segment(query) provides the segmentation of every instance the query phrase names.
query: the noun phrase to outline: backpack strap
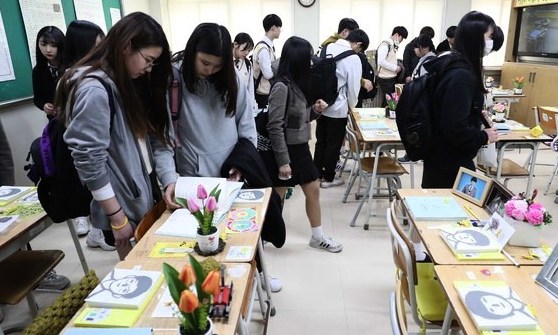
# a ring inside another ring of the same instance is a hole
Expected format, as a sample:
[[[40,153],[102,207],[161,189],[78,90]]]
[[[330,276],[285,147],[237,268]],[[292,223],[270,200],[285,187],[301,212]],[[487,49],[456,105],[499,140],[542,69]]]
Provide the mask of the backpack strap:
[[[342,59],[352,55],[356,55],[356,53],[352,50],[348,50],[341,53],[334,57],[333,58],[334,61],[336,62]]]
[[[172,65],[172,76],[173,76],[169,93],[168,97],[169,103],[169,107],[171,114],[171,118],[173,126],[174,132],[174,147],[180,147],[180,144],[178,130],[178,120],[180,116],[180,112],[182,103],[182,94],[181,81],[182,77],[179,69]]]
[[[260,73],[255,81],[254,86],[254,90],[256,91],[258,87],[263,76],[263,73],[260,66]],[[267,47],[271,56],[271,46],[266,42],[262,40],[263,41],[259,41],[254,48],[255,50],[258,45],[265,44]],[[256,58],[257,56],[261,50],[261,47],[256,54]]]
[[[381,68],[378,57],[378,52],[377,52],[382,44],[386,44],[388,48],[387,56],[391,50],[391,45],[388,40],[383,40],[378,46],[376,50],[376,57],[377,73],[379,73]]]

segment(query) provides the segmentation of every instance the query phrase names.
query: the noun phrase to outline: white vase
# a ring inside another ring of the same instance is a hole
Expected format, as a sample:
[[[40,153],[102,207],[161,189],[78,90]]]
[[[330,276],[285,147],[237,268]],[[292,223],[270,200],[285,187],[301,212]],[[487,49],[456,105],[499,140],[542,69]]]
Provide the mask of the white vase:
[[[540,239],[542,235],[543,227],[541,226],[533,226],[527,222],[516,220],[508,216],[505,216],[505,220],[516,230],[508,242],[508,244],[513,246],[530,247],[540,247]]]
[[[496,112],[494,113],[495,117],[495,121],[500,122],[502,122],[503,121],[505,116],[505,112]]]
[[[514,91],[514,94],[518,95],[522,94],[522,90],[523,92],[522,88],[514,88],[513,93]]]
[[[196,241],[197,240],[200,251],[208,253],[213,252],[217,250],[219,246],[219,231],[217,227],[214,227],[216,231],[208,235],[200,235],[198,230]]]
[[[214,325],[211,319],[212,318],[207,317],[209,324],[209,329],[202,335],[213,335],[214,331]],[[179,326],[179,334],[182,335],[191,335],[184,332],[180,325]]]
[[[394,110],[390,110],[389,113],[389,118],[392,119],[396,119],[396,111]]]

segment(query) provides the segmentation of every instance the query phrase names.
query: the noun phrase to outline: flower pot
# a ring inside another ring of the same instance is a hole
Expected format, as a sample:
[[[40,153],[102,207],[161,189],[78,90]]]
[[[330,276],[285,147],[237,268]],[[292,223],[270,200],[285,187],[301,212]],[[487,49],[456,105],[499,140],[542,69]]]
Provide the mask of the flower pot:
[[[508,244],[513,246],[530,247],[540,247],[540,239],[542,234],[543,228],[542,226],[533,226],[527,222],[516,220],[506,215],[505,219],[515,230],[515,231],[508,242]]]
[[[504,120],[505,112],[498,112],[494,113],[495,117],[495,121],[498,122],[502,122]]]
[[[197,231],[197,235],[196,240],[197,240],[199,249],[203,252],[210,253],[208,252],[213,252],[217,250],[219,246],[219,231],[216,227],[212,227],[213,231],[211,234],[207,235],[202,235],[200,234],[200,230]]]
[[[179,334],[182,335],[213,335],[214,326],[212,322],[211,318],[207,317],[209,325],[209,327],[207,331],[206,332],[196,333],[186,333],[181,325],[179,325]]]
[[[522,94],[523,89],[521,88],[514,88],[514,91],[513,89],[514,94],[518,95]]]
[[[389,118],[390,116],[390,110],[388,106],[386,106],[385,109],[385,118]]]
[[[396,111],[394,110],[390,110],[389,114],[389,118],[392,119],[396,119]]]

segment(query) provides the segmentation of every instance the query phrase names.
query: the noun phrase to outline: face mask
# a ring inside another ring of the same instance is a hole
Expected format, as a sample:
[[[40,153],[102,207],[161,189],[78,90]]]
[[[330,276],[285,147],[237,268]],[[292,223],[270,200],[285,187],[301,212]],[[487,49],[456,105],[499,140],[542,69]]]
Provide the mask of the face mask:
[[[483,56],[486,56],[492,51],[494,42],[493,41],[492,39],[488,39],[490,40],[485,40],[485,44],[483,52]]]

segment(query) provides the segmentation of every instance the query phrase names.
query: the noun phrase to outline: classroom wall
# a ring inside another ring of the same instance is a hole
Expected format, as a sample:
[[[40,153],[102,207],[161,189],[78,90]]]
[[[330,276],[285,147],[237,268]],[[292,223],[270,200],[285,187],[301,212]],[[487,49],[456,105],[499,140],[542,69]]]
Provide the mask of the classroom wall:
[[[10,143],[14,159],[16,178],[16,183],[20,185],[32,185],[23,169],[30,144],[33,140],[40,135],[46,122],[46,118],[43,112],[37,109],[30,101],[10,107],[0,107],[0,116]],[[319,37],[319,0],[312,8],[303,8],[296,3],[294,7],[294,34],[305,38],[311,41],[317,41]],[[149,14],[159,21],[165,30],[168,26],[168,9],[167,0],[121,0],[123,15],[136,11],[141,11]],[[471,0],[452,0],[447,2],[443,21],[446,27],[457,23],[462,16],[471,9]]]

